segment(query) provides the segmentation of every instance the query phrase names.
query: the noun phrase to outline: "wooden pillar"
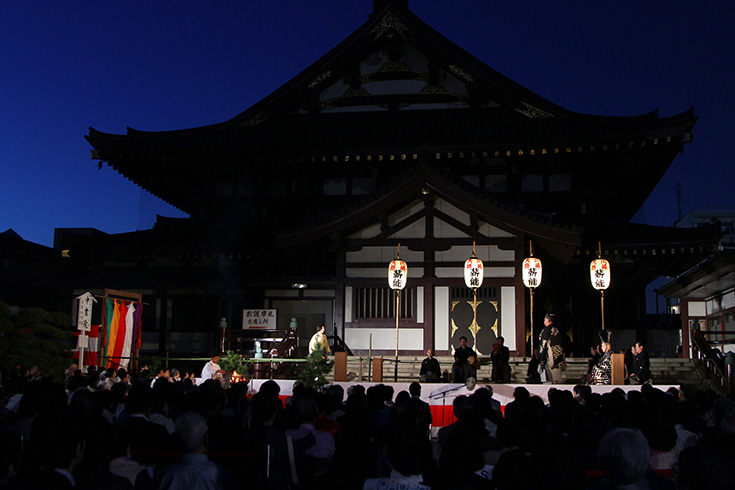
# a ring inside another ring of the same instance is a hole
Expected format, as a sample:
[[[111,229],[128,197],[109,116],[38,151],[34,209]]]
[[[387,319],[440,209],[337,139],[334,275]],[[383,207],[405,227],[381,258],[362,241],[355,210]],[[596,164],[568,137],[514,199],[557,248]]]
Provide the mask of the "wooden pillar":
[[[528,290],[523,283],[523,278],[520,269],[517,269],[514,280],[515,294],[515,344],[515,355],[520,356],[532,356],[533,352],[528,351],[526,345],[526,332],[527,326],[526,321],[526,295]],[[524,244],[525,238],[520,236],[516,238],[515,259],[515,263],[522,264],[525,254]]]
[[[680,301],[681,334],[682,344],[682,352],[677,356],[681,358],[692,358],[692,351],[690,343],[691,342],[690,329],[689,306],[689,302],[687,298],[681,298]]]
[[[423,300],[424,310],[423,346],[422,353],[430,348],[435,350],[435,322],[434,313],[435,291],[434,292],[436,274],[435,271],[435,254],[436,242],[434,239],[434,200],[427,194],[424,199],[425,213],[425,227],[426,247],[423,254],[424,265],[423,270],[423,292],[424,296]]]

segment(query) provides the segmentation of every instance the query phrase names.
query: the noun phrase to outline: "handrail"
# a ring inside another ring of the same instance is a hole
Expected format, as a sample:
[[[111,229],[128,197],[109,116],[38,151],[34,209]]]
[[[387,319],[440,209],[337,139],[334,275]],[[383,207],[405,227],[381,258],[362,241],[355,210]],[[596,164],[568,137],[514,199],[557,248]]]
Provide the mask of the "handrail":
[[[696,358],[702,362],[707,372],[714,377],[723,393],[728,394],[733,390],[733,380],[728,371],[724,356],[720,350],[713,348],[705,337],[706,333],[716,333],[714,332],[704,332],[700,330],[693,330],[691,335],[693,352]],[[720,334],[723,332],[716,332]]]
[[[333,344],[335,347],[334,351],[338,350],[337,348],[341,349],[342,351],[347,352],[348,355],[352,356],[353,354],[351,350],[344,340],[340,338],[336,331],[335,331],[333,335],[327,337],[328,339],[331,338],[334,340]]]

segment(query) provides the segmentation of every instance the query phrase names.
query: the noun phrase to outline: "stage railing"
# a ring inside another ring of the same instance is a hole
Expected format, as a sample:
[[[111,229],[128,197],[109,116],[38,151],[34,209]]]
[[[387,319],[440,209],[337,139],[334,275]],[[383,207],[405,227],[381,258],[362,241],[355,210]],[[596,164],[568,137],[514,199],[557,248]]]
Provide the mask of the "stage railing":
[[[722,335],[724,332],[694,330],[691,335],[692,341],[692,348],[694,357],[700,361],[706,371],[715,381],[722,392],[726,395],[733,391],[733,366],[728,364],[721,350],[712,347],[712,344],[721,345],[735,343],[735,341],[730,340],[710,341],[706,339],[705,335]]]

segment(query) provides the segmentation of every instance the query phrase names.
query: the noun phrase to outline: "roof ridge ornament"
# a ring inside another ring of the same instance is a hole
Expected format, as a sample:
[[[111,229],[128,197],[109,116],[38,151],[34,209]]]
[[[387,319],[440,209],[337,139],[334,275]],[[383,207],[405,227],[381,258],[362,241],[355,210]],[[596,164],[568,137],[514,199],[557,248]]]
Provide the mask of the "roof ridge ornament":
[[[451,72],[466,82],[474,82],[474,80],[472,76],[457,65],[450,65],[449,67]]]
[[[412,32],[391,10],[387,10],[385,13],[373,28],[373,29],[368,32],[368,35],[374,35],[375,40],[379,38],[387,32],[392,31],[407,40],[407,34]],[[392,33],[387,35],[392,37]]]
[[[516,108],[516,111],[530,118],[550,118],[555,116],[550,113],[537,108],[531,105],[524,101],[521,101],[522,108]]]

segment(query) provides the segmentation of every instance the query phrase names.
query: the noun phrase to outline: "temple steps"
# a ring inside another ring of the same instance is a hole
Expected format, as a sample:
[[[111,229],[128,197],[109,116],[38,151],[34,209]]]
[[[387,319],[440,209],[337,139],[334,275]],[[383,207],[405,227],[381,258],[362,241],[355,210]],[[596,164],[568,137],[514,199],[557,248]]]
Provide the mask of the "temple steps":
[[[651,358],[651,367],[654,384],[665,385],[691,385],[697,389],[704,389],[712,387],[711,383],[697,367],[694,360],[675,358]],[[398,382],[407,382],[418,380],[421,362],[425,356],[400,356],[398,368]],[[567,367],[563,375],[563,384],[577,384],[581,382],[588,369],[588,358],[567,358]],[[369,363],[367,357],[348,356],[347,371],[351,378],[354,372],[354,381],[369,381]],[[511,373],[511,384],[524,384],[529,361],[528,357],[514,357],[510,359]],[[478,383],[491,383],[492,367],[489,356],[481,356],[477,379]],[[383,356],[383,381],[394,381],[394,357]],[[451,371],[453,360],[452,356],[437,356],[442,370],[448,372],[451,382]]]

